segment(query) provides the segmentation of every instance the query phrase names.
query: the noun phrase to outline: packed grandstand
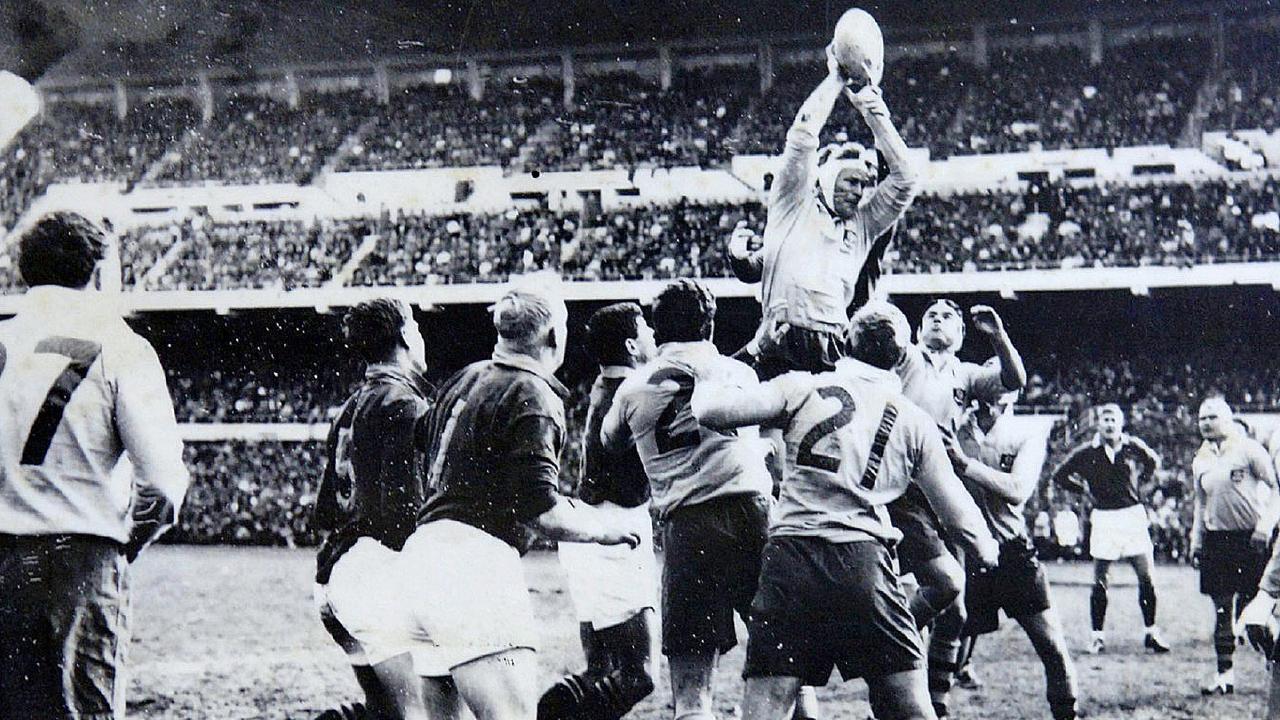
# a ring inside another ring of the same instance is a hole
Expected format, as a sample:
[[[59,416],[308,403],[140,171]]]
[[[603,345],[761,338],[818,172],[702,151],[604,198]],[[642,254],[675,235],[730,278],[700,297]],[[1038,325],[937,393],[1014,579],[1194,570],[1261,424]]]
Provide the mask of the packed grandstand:
[[[118,236],[118,287],[165,358],[179,419],[189,428],[188,463],[195,477],[177,541],[307,545],[317,539],[308,522],[324,458],[322,430],[356,378],[337,341],[330,309],[388,288],[411,292],[433,345],[456,343],[441,327],[481,327],[454,319],[491,295],[475,286],[549,269],[581,288],[580,301],[644,298],[666,277],[710,277],[739,313],[752,307],[751,290],[729,279],[725,242],[738,222],[763,228],[771,164],[795,109],[818,78],[820,42],[795,39],[631,49],[628,59],[574,48],[543,55],[454,57],[439,66],[398,62],[224,75],[134,85],[128,78],[58,77],[42,85],[44,112],[4,146],[0,155],[0,232],[52,207],[77,206],[109,221]],[[1079,330],[1091,338],[1120,337],[1115,350],[1089,354],[1041,328],[1035,335],[1009,321],[1031,373],[1023,409],[1061,418],[1051,435],[1053,459],[1089,435],[1089,408],[1101,401],[1121,401],[1131,412],[1133,430],[1164,454],[1165,467],[1145,494],[1164,515],[1156,533],[1168,555],[1178,558],[1190,508],[1181,500],[1196,439],[1192,410],[1212,392],[1263,418],[1280,412],[1280,373],[1245,327],[1236,327],[1216,353],[1166,331],[1158,342],[1124,314],[1162,283],[1183,294],[1160,306],[1171,324],[1215,324],[1214,314],[1184,309],[1223,302],[1215,287],[1262,283],[1263,289],[1234,301],[1272,307],[1280,253],[1280,72],[1280,14],[1255,16],[1193,15],[1134,26],[1121,19],[1012,31],[976,25],[962,42],[894,43],[882,86],[907,143],[929,164],[924,191],[896,230],[887,260],[892,293],[995,293],[1034,316],[1037,291],[1074,292],[1074,304],[1114,309],[1115,324]],[[565,371],[575,393],[563,483],[574,484],[590,368],[581,360]],[[826,139],[869,141],[862,125],[845,107]],[[8,240],[0,245],[0,293],[21,293]],[[179,352],[185,337],[202,337],[200,363]],[[472,358],[459,350],[433,369],[440,376]],[[1029,511],[1060,510],[1066,500],[1045,495]],[[283,334],[297,351],[261,351]],[[1164,275],[1123,270],[1165,268]]]

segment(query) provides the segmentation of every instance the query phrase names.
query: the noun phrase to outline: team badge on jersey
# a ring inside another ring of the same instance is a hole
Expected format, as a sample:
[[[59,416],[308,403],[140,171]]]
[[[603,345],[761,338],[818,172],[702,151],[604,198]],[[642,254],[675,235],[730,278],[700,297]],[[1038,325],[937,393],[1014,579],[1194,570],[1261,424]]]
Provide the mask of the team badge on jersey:
[[[1249,474],[1247,468],[1232,468],[1230,476],[1232,482],[1236,484],[1242,483],[1249,478]]]
[[[965,407],[969,403],[965,389],[961,387],[957,387],[953,389],[953,398],[958,407]]]
[[[1000,470],[1007,473],[1012,471],[1014,463],[1016,459],[1016,454],[1011,454],[1007,453],[1001,455],[999,459]]]

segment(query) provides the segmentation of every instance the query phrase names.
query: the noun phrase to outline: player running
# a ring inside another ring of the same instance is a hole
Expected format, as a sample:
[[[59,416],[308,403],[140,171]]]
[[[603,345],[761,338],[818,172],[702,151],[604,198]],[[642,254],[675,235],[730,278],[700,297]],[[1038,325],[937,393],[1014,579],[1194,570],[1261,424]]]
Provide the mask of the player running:
[[[1256,595],[1267,559],[1268,544],[1277,519],[1277,478],[1266,449],[1233,422],[1233,412],[1224,399],[1207,398],[1199,407],[1198,426],[1204,441],[1193,459],[1194,515],[1191,537],[1191,557],[1199,563],[1201,592],[1211,597],[1215,608],[1214,645],[1217,663],[1216,671],[1202,688],[1203,695],[1234,693],[1235,613]]]
[[[858,295],[859,281],[877,239],[900,219],[919,189],[918,175],[908,158],[908,149],[891,120],[879,87],[869,84],[853,94],[848,86],[857,80],[840,68],[829,47],[826,51],[828,74],[802,104],[786,136],[785,147],[769,200],[762,248],[752,254],[746,250],[751,231],[741,227],[731,242],[730,253],[735,275],[747,282],[761,282],[765,322],[788,326],[781,342],[767,354],[755,359],[755,366],[763,380],[791,370],[828,371],[842,354],[849,309]],[[819,137],[840,94],[846,95],[871,129],[890,173],[882,182],[867,190],[877,177],[877,163],[863,155],[853,163],[837,162],[845,148],[826,148],[819,153]]]
[[[421,375],[425,368],[425,344],[408,305],[398,300],[376,299],[357,305],[348,312],[343,323],[344,339],[366,365],[365,379],[342,407],[328,434],[328,458],[317,497],[313,524],[325,534],[317,559],[315,599],[325,628],[346,653],[373,717],[415,720],[429,717],[409,654],[376,655],[356,640],[352,633],[376,632],[401,599],[392,593],[374,591],[380,577],[416,527],[416,516],[422,502],[421,481],[423,466],[420,436],[430,406],[431,389]]]
[[[931,416],[940,427],[953,431],[970,401],[996,402],[1003,393],[1020,389],[1026,382],[1026,372],[1020,356],[1007,334],[1002,320],[992,307],[979,305],[969,309],[975,327],[986,336],[995,355],[992,363],[982,365],[961,361],[956,355],[965,338],[965,317],[959,306],[951,300],[939,299],[926,309],[917,332],[917,343],[908,346],[894,369],[902,381],[904,395]],[[966,620],[963,593],[966,581],[960,548],[950,547],[928,502],[919,489],[913,486],[887,507],[894,526],[904,535],[898,551],[902,573],[913,573],[920,588],[911,598],[912,614],[920,628],[934,621],[928,647],[929,683],[935,710],[941,717],[948,714],[947,700],[955,672],[959,669],[961,638]]]
[[[634,444],[651,483],[653,510],[663,522],[664,564],[662,578],[662,652],[668,657],[677,719],[712,718],[712,681],[718,658],[737,644],[733,612],[746,619],[760,570],[760,556],[767,538],[772,478],[765,463],[766,444],[753,427],[734,432],[716,432],[698,424],[689,407],[695,372],[723,374],[744,383],[756,376],[749,366],[721,355],[711,341],[717,303],[708,289],[696,280],[682,279],[669,284],[655,299],[652,312],[658,351],[653,361],[635,371],[618,390],[601,432],[605,448],[620,453]]]
[[[509,290],[493,308],[498,340],[491,359],[469,365],[442,384],[427,420],[427,499],[419,515],[418,526],[383,578],[399,596],[385,634],[364,637],[355,633],[369,652],[411,652],[415,672],[422,677],[427,707],[437,708],[437,718],[457,718],[463,710],[460,698],[479,720],[535,720],[537,713],[536,626],[520,560],[535,531],[561,541],[638,545],[640,539],[632,530],[607,528],[604,514],[558,495],[559,457],[565,434],[563,399],[569,391],[552,375],[564,360],[567,314],[563,301],[550,297],[542,284]]]
[[[0,718],[124,718],[129,675],[123,660],[129,639],[129,565],[145,547],[176,522],[189,480],[165,375],[152,346],[129,327],[108,297],[89,289],[107,243],[104,231],[76,213],[58,212],[43,217],[18,240],[18,268],[29,289],[16,316],[0,323]],[[126,452],[135,472],[116,466]]]
[[[657,598],[657,562],[654,554],[650,508],[650,485],[641,460],[633,448],[609,457],[601,446],[600,429],[621,383],[656,354],[654,334],[636,303],[618,303],[596,310],[588,324],[588,346],[601,370],[591,389],[583,442],[583,464],[578,498],[608,515],[610,526],[629,528],[641,538],[637,548],[576,543],[559,543],[559,554],[580,626],[580,636],[588,667],[586,672],[562,678],[539,702],[538,720],[570,720],[581,717],[618,719],[654,690],[653,663],[654,610]]]
[[[1104,626],[1108,601],[1108,573],[1111,562],[1123,559],[1131,564],[1138,578],[1139,602],[1145,626],[1144,646],[1157,654],[1169,652],[1169,648],[1156,624],[1157,597],[1152,579],[1153,553],[1148,517],[1139,493],[1160,466],[1160,457],[1142,440],[1124,432],[1125,416],[1119,405],[1112,403],[1098,408],[1098,432],[1092,440],[1076,448],[1052,474],[1052,483],[1073,492],[1087,493],[1092,503],[1089,544],[1094,563],[1095,576],[1090,603],[1092,628],[1091,653],[1105,652]]]
[[[969,572],[965,591],[967,655],[972,652],[972,638],[997,631],[1001,609],[1022,627],[1045,668],[1047,697],[1054,720],[1069,720],[1076,717],[1077,680],[1059,618],[1051,606],[1048,583],[1027,531],[1023,509],[1038,484],[1047,453],[1045,439],[1028,432],[1013,419],[1013,404],[1018,394],[1011,391],[995,402],[978,401],[955,435],[947,437],[947,447],[957,473],[976,502],[1000,546],[999,563],[985,572]]]
[[[901,536],[888,522],[884,506],[914,483],[929,497],[949,532],[984,565],[994,564],[998,549],[972,499],[954,477],[941,436],[932,419],[900,393],[900,381],[892,372],[910,338],[910,328],[901,311],[882,301],[861,308],[848,326],[850,357],[839,360],[834,371],[815,375],[795,371],[764,383],[716,374],[712,368],[700,369],[691,404],[698,422],[723,432],[756,425],[784,428],[787,471],[764,556],[759,587],[750,610],[743,720],[775,720],[784,716],[800,684],[824,685],[835,667],[844,680],[865,677],[879,718],[932,718],[920,639],[893,566],[893,545]]]

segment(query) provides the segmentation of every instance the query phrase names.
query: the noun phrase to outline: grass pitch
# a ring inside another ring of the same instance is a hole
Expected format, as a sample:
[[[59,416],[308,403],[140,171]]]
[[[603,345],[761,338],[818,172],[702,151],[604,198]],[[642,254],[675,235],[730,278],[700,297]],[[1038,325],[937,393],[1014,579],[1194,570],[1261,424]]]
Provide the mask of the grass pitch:
[[[319,625],[311,600],[313,552],[301,550],[163,546],[151,549],[133,569],[134,640],[130,650],[129,717],[173,720],[192,718],[310,720],[322,709],[357,699],[357,688],[343,656]],[[1127,567],[1113,567],[1107,654],[1093,657],[1083,652],[1089,636],[1088,599],[1091,570],[1088,565],[1049,565],[1054,602],[1062,616],[1081,681],[1083,708],[1087,717],[1125,719],[1253,718],[1262,714],[1266,676],[1260,656],[1244,648],[1236,653],[1237,695],[1203,700],[1198,685],[1213,667],[1211,602],[1197,592],[1195,571],[1184,567],[1158,567],[1159,620],[1175,652],[1158,658],[1141,649],[1142,632],[1133,574]],[[956,691],[952,705],[956,720],[1009,720],[1048,717],[1040,665],[1017,624],[1006,620],[998,633],[982,638],[977,649],[977,667],[987,686],[978,692]],[[539,657],[545,682],[583,665],[572,608],[554,554],[537,553],[525,558],[543,642]],[[833,682],[819,692],[826,719],[861,720],[869,715],[864,684]],[[741,698],[742,645],[722,659],[716,686],[717,716],[731,719]],[[657,691],[628,716],[640,720],[670,719],[670,695],[664,670]]]

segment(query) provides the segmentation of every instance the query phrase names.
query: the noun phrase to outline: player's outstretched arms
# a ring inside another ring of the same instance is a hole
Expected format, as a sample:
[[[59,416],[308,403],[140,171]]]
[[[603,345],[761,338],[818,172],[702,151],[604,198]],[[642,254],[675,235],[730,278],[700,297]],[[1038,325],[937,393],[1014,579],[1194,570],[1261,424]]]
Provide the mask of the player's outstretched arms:
[[[639,535],[634,532],[609,528],[602,520],[602,514],[595,508],[585,505],[581,505],[568,498],[557,497],[556,503],[549,509],[534,519],[532,525],[545,536],[554,540],[567,542],[594,543],[605,545],[627,545],[632,548],[638,547],[640,540]]]
[[[868,241],[881,235],[901,217],[921,189],[921,172],[910,159],[908,147],[893,124],[881,90],[878,86],[868,85],[855,92],[848,88],[844,88],[844,94],[864,118],[874,134],[876,146],[889,168],[889,175],[876,186],[867,202],[858,211],[865,225]]]
[[[695,387],[690,403],[691,412],[699,424],[714,430],[723,431],[750,426],[778,426],[785,420],[787,403],[785,394],[775,381],[763,383],[748,378],[701,374],[695,376]]]
[[[913,478],[925,495],[949,536],[963,545],[965,549],[985,567],[993,567],[998,563],[999,548],[979,508],[954,473],[941,433],[931,422],[919,421],[915,433],[914,444],[918,455]]]
[[[774,181],[770,203],[771,220],[774,213],[804,207],[810,200],[817,169],[817,154],[820,133],[827,122],[837,99],[846,86],[846,80],[841,74],[829,47],[826,51],[828,74],[804,101],[787,133],[782,159]]]

